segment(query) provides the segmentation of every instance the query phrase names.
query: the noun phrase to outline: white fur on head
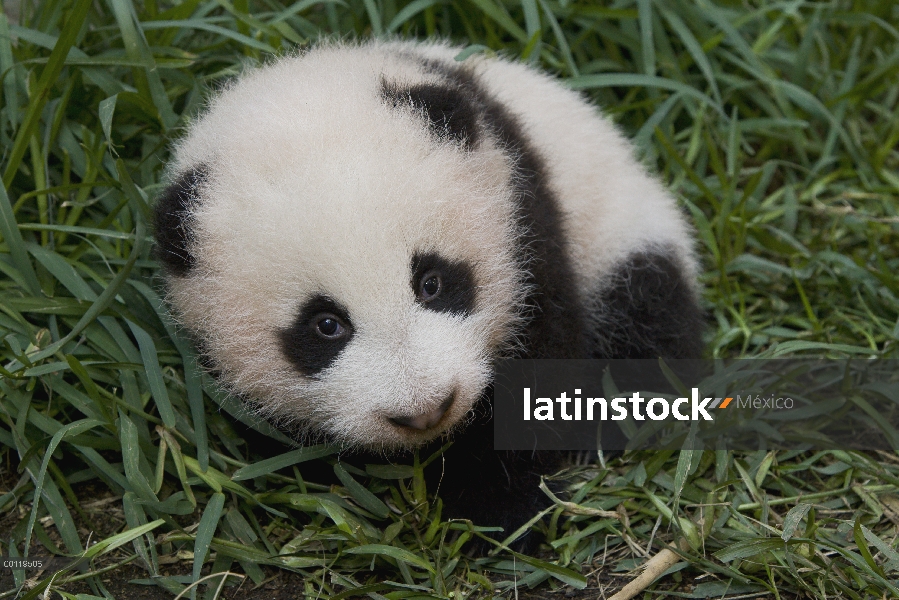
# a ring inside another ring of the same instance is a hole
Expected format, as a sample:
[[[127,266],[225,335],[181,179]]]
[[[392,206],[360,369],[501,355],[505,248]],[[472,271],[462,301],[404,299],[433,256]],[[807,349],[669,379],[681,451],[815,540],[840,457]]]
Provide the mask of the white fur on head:
[[[434,138],[418,115],[389,106],[380,93],[384,77],[406,84],[434,80],[420,65],[385,47],[324,46],[245,74],[218,96],[176,149],[175,173],[204,165],[207,174],[191,214],[193,269],[186,277],[171,277],[168,295],[182,323],[198,335],[227,386],[257,400],[259,408],[275,419],[323,433],[344,444],[380,449],[412,448],[441,434],[464,419],[490,380],[492,360],[512,339],[524,299],[524,273],[515,256],[518,231],[508,157],[488,138],[472,152]],[[278,333],[291,325],[304,301],[319,293],[345,306],[355,331],[348,345],[330,366],[313,377],[303,377],[285,357]],[[431,253],[472,266],[476,286],[474,311],[467,315],[431,311],[418,304],[410,282],[411,260],[416,253]],[[436,428],[420,431],[391,424],[390,415],[429,413],[452,393],[456,399]]]

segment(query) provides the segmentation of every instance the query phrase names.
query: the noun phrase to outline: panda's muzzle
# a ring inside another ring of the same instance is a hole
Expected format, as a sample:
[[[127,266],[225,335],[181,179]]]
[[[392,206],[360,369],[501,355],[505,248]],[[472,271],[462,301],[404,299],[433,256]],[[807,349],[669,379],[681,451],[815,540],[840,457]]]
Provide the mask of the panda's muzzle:
[[[421,431],[433,428],[440,422],[443,416],[453,403],[456,394],[450,394],[441,404],[441,405],[432,411],[412,416],[394,416],[388,417],[388,420],[395,425]]]

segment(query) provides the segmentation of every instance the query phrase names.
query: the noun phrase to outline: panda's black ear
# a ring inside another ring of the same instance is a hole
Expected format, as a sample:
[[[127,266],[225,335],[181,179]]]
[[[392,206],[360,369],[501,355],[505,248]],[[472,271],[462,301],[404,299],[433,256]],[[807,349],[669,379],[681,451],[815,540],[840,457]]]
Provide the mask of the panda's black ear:
[[[191,252],[193,235],[191,226],[190,209],[199,202],[199,190],[207,178],[208,170],[205,165],[200,165],[182,173],[158,198],[154,210],[154,231],[157,244],[156,253],[158,258],[169,273],[181,277],[187,276],[195,264],[195,258]]]
[[[478,106],[474,99],[462,89],[454,85],[442,83],[425,83],[408,86],[381,80],[382,94],[386,101],[394,107],[410,109],[423,114],[427,119],[430,132],[439,139],[452,141],[465,150],[477,147],[479,140],[479,131]]]

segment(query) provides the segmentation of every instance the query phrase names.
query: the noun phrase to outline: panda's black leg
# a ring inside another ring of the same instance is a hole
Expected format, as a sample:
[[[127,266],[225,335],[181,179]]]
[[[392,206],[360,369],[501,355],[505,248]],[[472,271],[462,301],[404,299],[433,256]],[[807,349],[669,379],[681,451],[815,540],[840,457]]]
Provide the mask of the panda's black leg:
[[[446,453],[444,462],[429,465],[429,489],[434,490],[439,486],[439,494],[444,502],[443,518],[470,519],[475,525],[503,527],[503,532],[490,535],[500,541],[512,533],[551,502],[539,488],[541,475],[551,474],[558,468],[559,457],[557,452],[528,452],[494,451],[493,446],[493,422],[485,417],[467,428],[454,441],[453,445]],[[526,553],[534,549],[540,537],[528,534],[512,545],[514,549]],[[476,540],[472,547],[473,552],[480,555],[493,546]]]
[[[692,286],[685,276],[674,251],[662,246],[630,255],[603,283],[588,302],[590,355],[594,358],[618,359],[623,358],[645,359],[664,358],[700,358],[702,354],[702,332],[704,328],[704,317]]]
[[[578,335],[568,327],[555,331],[543,323],[555,322],[550,311],[543,311],[530,327],[535,348],[527,357],[532,358],[592,357],[597,358],[699,358],[702,352],[703,313],[698,304],[695,291],[681,268],[674,252],[658,246],[652,250],[630,255],[587,303],[585,312],[587,351],[579,347]],[[476,524],[503,526],[502,538],[510,534],[549,504],[549,500],[539,489],[540,476],[551,473],[562,465],[562,453],[549,451],[531,452],[500,452],[492,450],[493,426],[488,417],[469,426],[448,451],[439,491],[445,502],[445,517],[469,518]],[[539,543],[539,536],[529,535],[520,541],[516,549],[527,551]],[[482,552],[489,548],[482,545],[475,552]],[[438,465],[432,465],[432,479]]]

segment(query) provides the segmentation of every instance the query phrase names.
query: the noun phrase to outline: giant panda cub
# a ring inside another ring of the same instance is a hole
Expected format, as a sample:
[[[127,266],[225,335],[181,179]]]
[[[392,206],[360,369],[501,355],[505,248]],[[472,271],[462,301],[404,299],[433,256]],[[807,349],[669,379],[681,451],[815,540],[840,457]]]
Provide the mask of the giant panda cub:
[[[194,337],[224,386],[302,441],[325,439],[350,449],[392,454],[454,439],[438,472],[445,515],[514,530],[547,501],[538,488],[539,476],[555,468],[551,456],[493,452],[489,392],[494,362],[501,357],[548,358],[675,358],[699,356],[702,323],[690,229],[670,194],[636,162],[629,142],[581,96],[534,69],[509,60],[479,56],[456,62],[460,49],[440,43],[372,42],[361,44],[324,44],[243,74],[214,97],[175,148],[170,185],[156,203],[155,231],[174,315]]]

